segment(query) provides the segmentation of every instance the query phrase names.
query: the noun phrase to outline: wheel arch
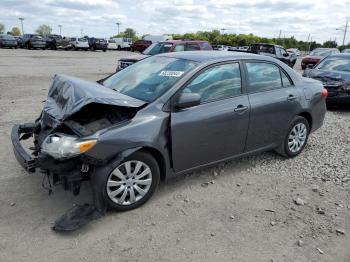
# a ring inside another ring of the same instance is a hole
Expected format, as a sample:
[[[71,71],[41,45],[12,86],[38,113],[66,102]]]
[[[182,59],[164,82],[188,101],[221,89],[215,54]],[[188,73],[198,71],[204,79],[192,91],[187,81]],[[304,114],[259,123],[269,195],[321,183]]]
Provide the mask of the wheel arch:
[[[155,148],[147,146],[145,146],[136,151],[136,152],[139,151],[147,153],[154,157],[158,164],[160,171],[160,177],[163,182],[166,179],[167,169],[166,161],[163,155],[160,151]]]
[[[312,120],[313,122],[312,116],[309,112],[305,111],[300,113],[299,112],[298,116],[304,117],[308,122],[310,130],[312,130]]]

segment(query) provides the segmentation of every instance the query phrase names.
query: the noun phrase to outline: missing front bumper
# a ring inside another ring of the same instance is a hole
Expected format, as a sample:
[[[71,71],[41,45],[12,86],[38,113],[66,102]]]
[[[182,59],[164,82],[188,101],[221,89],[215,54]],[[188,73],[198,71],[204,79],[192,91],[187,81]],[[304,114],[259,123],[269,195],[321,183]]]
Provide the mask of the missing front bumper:
[[[28,137],[32,136],[34,132],[35,128],[35,124],[33,123],[27,123],[29,124],[14,125],[11,132],[11,137],[13,148],[14,154],[19,163],[21,164],[23,168],[29,172],[35,172],[36,166],[37,168],[37,163],[35,159],[28,154],[22,146],[20,142],[21,138],[20,139],[21,135]]]

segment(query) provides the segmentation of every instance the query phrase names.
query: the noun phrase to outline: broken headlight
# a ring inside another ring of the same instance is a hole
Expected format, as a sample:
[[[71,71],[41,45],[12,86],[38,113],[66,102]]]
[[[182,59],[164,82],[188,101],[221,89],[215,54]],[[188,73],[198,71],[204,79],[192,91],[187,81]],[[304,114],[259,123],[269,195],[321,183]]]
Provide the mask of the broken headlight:
[[[71,136],[57,133],[49,136],[43,142],[41,147],[43,152],[57,159],[61,159],[73,157],[83,153],[89,150],[96,144],[97,140],[87,140],[83,141],[79,140],[79,138],[75,136]]]

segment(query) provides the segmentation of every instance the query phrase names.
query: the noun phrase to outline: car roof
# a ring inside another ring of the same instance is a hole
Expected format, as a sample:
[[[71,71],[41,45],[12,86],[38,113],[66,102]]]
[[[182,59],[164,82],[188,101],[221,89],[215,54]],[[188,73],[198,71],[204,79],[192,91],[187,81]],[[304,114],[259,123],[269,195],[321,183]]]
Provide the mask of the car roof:
[[[170,43],[174,44],[183,43],[193,43],[206,42],[208,41],[201,40],[185,39],[182,39],[178,40],[171,40],[161,41],[158,43]]]
[[[183,52],[172,52],[159,54],[158,56],[174,57],[174,58],[190,60],[198,62],[207,62],[217,60],[223,60],[223,61],[227,60],[250,59],[260,60],[275,61],[269,57],[255,54],[242,52],[226,51],[187,51]]]

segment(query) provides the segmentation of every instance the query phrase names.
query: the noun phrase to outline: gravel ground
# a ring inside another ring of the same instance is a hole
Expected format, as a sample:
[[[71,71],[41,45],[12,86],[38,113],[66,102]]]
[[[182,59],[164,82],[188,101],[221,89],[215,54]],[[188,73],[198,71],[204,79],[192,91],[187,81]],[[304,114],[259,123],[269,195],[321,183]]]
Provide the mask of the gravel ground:
[[[41,186],[42,177],[39,173],[27,175],[16,161],[12,153],[10,138],[12,124],[33,121],[39,114],[51,80],[55,73],[69,74],[92,80],[97,80],[113,72],[117,58],[129,54],[125,52],[84,52],[7,50],[1,49],[0,54],[0,207],[0,261],[216,261],[299,261],[327,261],[350,262],[350,134],[350,109],[328,111],[323,128],[311,135],[309,142],[303,153],[295,159],[285,159],[273,153],[267,153],[225,163],[213,168],[175,178],[160,185],[158,192],[147,204],[136,210],[122,213],[111,212],[80,230],[69,234],[58,234],[50,230],[53,221],[75,203],[90,202],[90,192],[87,186],[83,187],[81,196],[75,197],[58,187],[50,197]]]

